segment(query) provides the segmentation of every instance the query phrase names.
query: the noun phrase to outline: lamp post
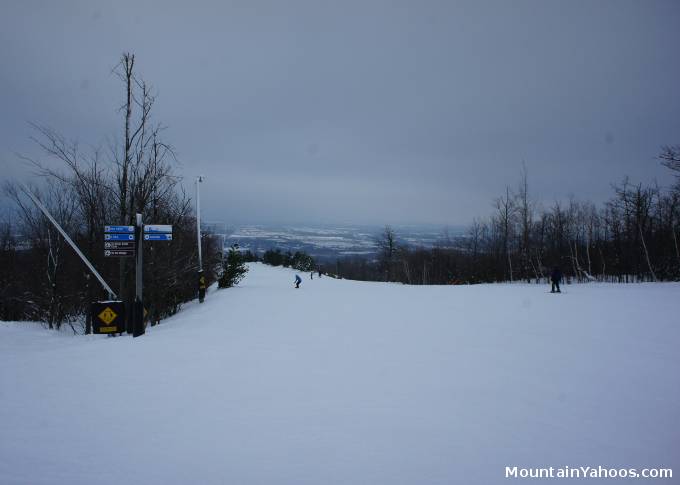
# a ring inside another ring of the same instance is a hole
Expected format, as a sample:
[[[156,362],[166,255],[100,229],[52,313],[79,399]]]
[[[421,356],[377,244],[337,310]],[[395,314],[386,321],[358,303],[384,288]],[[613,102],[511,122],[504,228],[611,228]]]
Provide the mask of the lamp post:
[[[198,288],[199,302],[203,303],[205,298],[206,288],[206,284],[202,266],[201,230],[200,225],[200,194],[199,185],[203,180],[203,176],[198,176],[196,179],[196,213],[197,235],[198,263]]]

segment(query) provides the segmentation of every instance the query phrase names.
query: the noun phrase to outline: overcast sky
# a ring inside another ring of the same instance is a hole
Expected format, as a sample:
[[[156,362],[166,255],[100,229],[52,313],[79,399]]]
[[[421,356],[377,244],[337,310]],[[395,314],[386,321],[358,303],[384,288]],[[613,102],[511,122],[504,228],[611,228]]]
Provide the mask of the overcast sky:
[[[164,137],[175,146],[188,189],[198,173],[207,176],[201,192],[205,218],[233,223],[291,222],[414,223],[466,224],[475,216],[488,216],[494,198],[517,184],[523,160],[527,165],[532,196],[545,205],[570,196],[600,201],[612,194],[610,185],[628,174],[634,181],[669,183],[669,176],[655,158],[664,144],[680,144],[680,6],[679,1],[390,1],[254,0],[207,2],[48,1],[40,2],[2,0],[0,19],[0,179],[28,177],[29,172],[14,153],[36,155],[27,121],[43,123],[84,145],[100,145],[122,134],[123,84],[110,72],[124,50],[136,53],[139,74],[157,89],[156,119],[168,126]]]

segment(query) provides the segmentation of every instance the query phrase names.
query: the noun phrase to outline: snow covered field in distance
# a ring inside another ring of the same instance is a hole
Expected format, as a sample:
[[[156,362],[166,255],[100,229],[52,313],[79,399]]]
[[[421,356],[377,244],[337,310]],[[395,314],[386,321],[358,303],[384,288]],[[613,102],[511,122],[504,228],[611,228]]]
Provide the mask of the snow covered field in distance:
[[[377,252],[377,242],[384,230],[384,226],[328,225],[290,225],[286,226],[276,225],[247,225],[228,228],[223,224],[212,222],[209,226],[212,232],[218,235],[225,233],[224,242],[227,247],[236,243],[244,250],[249,250],[260,256],[268,249],[278,248],[285,252],[303,251],[322,262],[334,262],[337,258],[352,257],[365,257],[371,259]],[[458,226],[414,225],[396,225],[392,227],[397,234],[398,242],[404,246],[430,248],[436,245],[455,248],[465,238],[466,228]]]
[[[304,277],[300,290],[293,289],[293,271],[251,263],[250,272],[238,288],[210,292],[203,305],[193,304],[140,337],[66,336],[30,324],[0,323],[0,484],[186,484],[397,485],[539,483],[543,480],[504,479],[505,467],[593,466],[673,468],[672,480],[629,480],[625,483],[680,483],[680,284],[590,284],[565,286],[565,294],[550,295],[546,286],[518,284],[422,287]],[[620,483],[615,480],[564,480],[568,483]]]

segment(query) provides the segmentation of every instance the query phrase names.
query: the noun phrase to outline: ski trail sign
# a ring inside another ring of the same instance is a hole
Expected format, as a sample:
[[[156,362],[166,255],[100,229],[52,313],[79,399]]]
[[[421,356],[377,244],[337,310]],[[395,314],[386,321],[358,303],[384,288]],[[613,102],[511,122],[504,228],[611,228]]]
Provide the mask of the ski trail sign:
[[[135,243],[134,226],[122,225],[104,225],[104,257],[134,257],[136,253]]]
[[[104,228],[104,232],[107,233],[128,233],[130,234],[134,233],[134,226],[118,225],[105,225]]]
[[[172,241],[172,232],[173,228],[172,225],[157,225],[154,224],[150,225],[144,225],[144,235],[143,239],[146,241]]]
[[[106,233],[104,239],[107,241],[134,241],[134,235],[132,234],[110,234]]]
[[[145,234],[144,236],[144,240],[147,241],[171,241],[172,239],[172,234]]]
[[[144,228],[144,232],[147,233],[172,233],[173,229],[172,225],[145,225]]]

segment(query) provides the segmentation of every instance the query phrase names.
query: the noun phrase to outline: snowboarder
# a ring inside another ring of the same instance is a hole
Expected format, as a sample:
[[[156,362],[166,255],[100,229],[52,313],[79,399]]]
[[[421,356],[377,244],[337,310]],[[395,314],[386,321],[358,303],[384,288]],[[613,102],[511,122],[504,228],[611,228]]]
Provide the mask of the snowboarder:
[[[318,277],[321,278],[322,274],[322,273],[321,269],[318,269]]]
[[[550,278],[551,278],[552,286],[551,293],[561,293],[560,286],[559,286],[562,279],[563,275],[559,267],[555,267],[552,272]]]
[[[311,272],[310,275],[310,279],[313,280],[314,272]]]
[[[299,288],[299,286],[302,281],[302,280],[299,275],[296,274],[295,277],[295,288]]]

